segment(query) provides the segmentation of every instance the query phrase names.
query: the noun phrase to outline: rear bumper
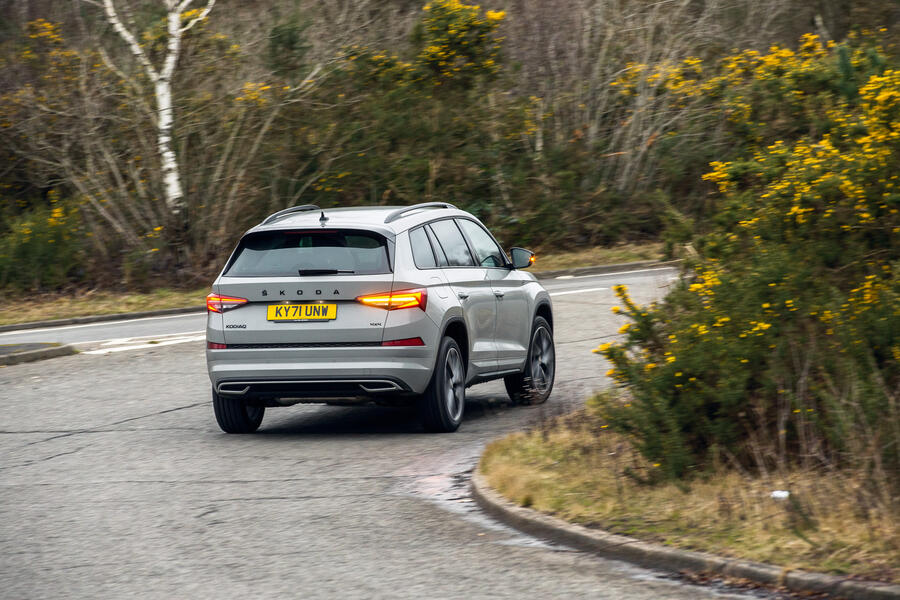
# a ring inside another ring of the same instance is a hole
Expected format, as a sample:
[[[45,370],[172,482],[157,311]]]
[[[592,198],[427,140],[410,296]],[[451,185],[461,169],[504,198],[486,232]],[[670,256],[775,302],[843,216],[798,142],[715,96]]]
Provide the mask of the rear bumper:
[[[209,377],[215,390],[225,396],[239,398],[342,398],[424,392],[431,378],[435,357],[432,347],[394,347],[365,346],[361,347],[326,347],[235,349],[206,350]]]

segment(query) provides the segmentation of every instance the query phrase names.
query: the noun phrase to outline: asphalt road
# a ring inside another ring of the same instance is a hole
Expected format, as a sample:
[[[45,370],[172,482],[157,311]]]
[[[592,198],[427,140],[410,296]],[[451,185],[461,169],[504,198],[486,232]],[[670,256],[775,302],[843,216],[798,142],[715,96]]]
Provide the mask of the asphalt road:
[[[608,310],[616,301],[610,288],[615,283],[627,283],[639,302],[657,297],[676,272],[661,270],[547,281],[554,296],[558,361],[557,385],[549,403],[540,407],[511,407],[497,382],[470,388],[464,425],[453,435],[424,434],[412,410],[305,406],[269,410],[260,432],[249,437],[221,434],[213,419],[201,340],[178,341],[169,345],[123,342],[121,338],[185,339],[203,328],[202,317],[189,316],[33,332],[0,336],[0,343],[27,341],[91,342],[83,347],[101,351],[0,369],[0,453],[0,598],[607,598],[654,599],[747,598],[741,594],[687,584],[639,568],[550,545],[505,528],[483,516],[467,495],[467,480],[484,445],[492,439],[581,404],[588,393],[605,385],[603,360],[589,352],[599,341],[614,335],[621,321]]]

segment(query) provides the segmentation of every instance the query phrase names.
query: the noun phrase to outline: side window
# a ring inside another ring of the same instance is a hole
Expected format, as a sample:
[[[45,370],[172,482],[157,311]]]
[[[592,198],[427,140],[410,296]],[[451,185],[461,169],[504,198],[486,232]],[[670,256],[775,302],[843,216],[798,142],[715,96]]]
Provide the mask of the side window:
[[[420,227],[410,230],[409,235],[410,243],[414,260],[416,267],[420,269],[433,268],[437,266],[430,242],[426,233],[423,227]]]
[[[490,235],[478,224],[467,219],[459,219],[457,222],[471,243],[479,265],[485,267],[501,267],[505,264],[502,251]]]
[[[446,256],[450,266],[474,266],[475,263],[464,238],[453,220],[447,219],[431,223],[431,227],[436,237]]]
[[[449,265],[448,261],[434,233],[429,226],[425,225],[424,228],[431,243],[431,246],[434,252],[439,267],[444,267]]]

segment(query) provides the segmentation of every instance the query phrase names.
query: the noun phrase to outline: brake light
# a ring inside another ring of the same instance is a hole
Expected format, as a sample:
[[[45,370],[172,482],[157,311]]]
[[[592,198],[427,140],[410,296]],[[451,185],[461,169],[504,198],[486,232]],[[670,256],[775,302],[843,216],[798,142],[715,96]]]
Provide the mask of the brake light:
[[[357,297],[356,300],[361,303],[370,306],[382,308],[389,310],[418,307],[424,311],[426,307],[427,299],[427,292],[423,289],[415,289],[387,293],[361,296]]]
[[[425,346],[424,342],[419,336],[414,338],[409,338],[397,340],[382,341],[382,346]]]
[[[207,297],[207,308],[209,312],[221,313],[240,306],[247,303],[248,299],[221,295],[214,293],[210,293]]]
[[[210,349],[227,349],[227,345],[226,344],[207,341],[207,348]]]

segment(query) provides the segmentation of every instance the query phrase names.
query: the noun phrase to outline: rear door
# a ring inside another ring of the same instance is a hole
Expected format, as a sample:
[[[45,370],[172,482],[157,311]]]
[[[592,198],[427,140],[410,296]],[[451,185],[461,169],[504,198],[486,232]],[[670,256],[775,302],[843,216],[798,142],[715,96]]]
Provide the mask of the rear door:
[[[243,238],[217,284],[220,294],[246,299],[246,304],[223,313],[225,343],[257,345],[278,344],[381,344],[384,325],[384,309],[356,303],[357,296],[387,292],[391,289],[393,278],[390,259],[392,242],[379,234],[357,230],[274,230],[250,233]]]
[[[480,374],[497,370],[497,351],[494,340],[494,332],[496,321],[496,302],[487,269],[477,265],[468,245],[459,228],[452,218],[432,222],[427,226],[435,242],[435,251],[438,255],[438,260],[444,265],[443,270],[453,292],[457,294],[462,307],[470,339],[470,361]]]

